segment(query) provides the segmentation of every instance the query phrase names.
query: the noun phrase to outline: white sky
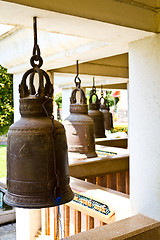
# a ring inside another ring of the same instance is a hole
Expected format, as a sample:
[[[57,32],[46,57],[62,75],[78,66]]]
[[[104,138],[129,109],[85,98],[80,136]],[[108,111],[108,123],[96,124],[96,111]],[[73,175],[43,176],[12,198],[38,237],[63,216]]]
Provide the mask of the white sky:
[[[13,28],[14,26],[7,25],[1,24],[0,25],[0,35],[1,35]]]

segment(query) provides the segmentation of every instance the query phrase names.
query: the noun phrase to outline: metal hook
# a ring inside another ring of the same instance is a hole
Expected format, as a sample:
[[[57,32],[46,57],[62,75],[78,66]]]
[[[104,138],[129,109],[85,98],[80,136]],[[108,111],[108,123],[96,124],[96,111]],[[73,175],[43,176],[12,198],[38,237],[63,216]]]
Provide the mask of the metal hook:
[[[96,93],[95,80],[93,76],[93,82],[92,91],[91,89],[90,94],[94,93],[95,95]]]
[[[37,43],[37,17],[33,17],[33,27],[34,41],[33,54],[31,63],[32,67],[36,66],[37,64],[33,62],[35,61],[39,61],[39,67],[41,67],[43,63],[43,61],[40,55],[40,49]]]
[[[76,62],[77,74],[74,80],[75,83],[77,88],[80,88],[81,81],[79,77],[79,72],[78,59]],[[78,79],[80,81],[75,81]]]
[[[101,83],[101,97],[103,97],[103,85]]]
[[[37,17],[33,17],[33,25],[34,39],[34,45],[37,45]]]
[[[19,86],[20,98],[23,98],[29,96],[29,94],[35,94],[35,89],[33,84],[35,72],[36,73],[39,75],[39,83],[38,94],[37,92],[36,96],[44,97],[45,96],[52,97],[53,93],[53,86],[51,83],[48,74],[43,70],[39,68],[43,65],[43,60],[40,55],[40,51],[39,47],[37,43],[37,17],[33,17],[33,26],[34,40],[33,55],[30,60],[30,61],[32,68],[26,72],[25,73],[22,78],[21,84]],[[27,78],[30,74],[30,93],[27,86],[26,83]],[[46,82],[45,87],[44,84],[44,78],[45,76]]]

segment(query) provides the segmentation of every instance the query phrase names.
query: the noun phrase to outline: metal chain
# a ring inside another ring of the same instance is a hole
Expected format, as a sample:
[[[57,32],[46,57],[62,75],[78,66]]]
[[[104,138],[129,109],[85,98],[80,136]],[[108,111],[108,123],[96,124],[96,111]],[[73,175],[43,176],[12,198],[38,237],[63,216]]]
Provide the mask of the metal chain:
[[[33,17],[33,26],[34,42],[33,51],[33,55],[30,60],[30,62],[32,66],[33,67],[37,67],[37,65],[40,69],[41,65],[42,67],[43,61],[40,55],[40,49],[38,44],[37,43],[37,17]],[[34,62],[36,62],[39,61],[39,63],[38,64]]]

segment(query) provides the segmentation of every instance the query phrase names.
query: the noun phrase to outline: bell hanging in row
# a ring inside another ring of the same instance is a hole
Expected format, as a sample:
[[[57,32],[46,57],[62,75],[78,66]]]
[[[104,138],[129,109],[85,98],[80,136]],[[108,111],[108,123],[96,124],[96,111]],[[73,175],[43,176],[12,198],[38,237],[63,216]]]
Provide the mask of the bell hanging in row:
[[[40,69],[43,62],[40,54],[40,50],[35,37],[35,41],[34,45],[33,54],[31,58],[31,64],[33,68],[29,70],[24,74],[19,88],[20,96],[20,107],[21,119],[15,123],[9,128],[7,144],[7,191],[4,198],[5,203],[14,207],[33,208],[53,207],[54,206],[66,203],[72,200],[74,195],[69,185],[68,164],[67,142],[66,139],[65,130],[62,124],[54,120],[52,116],[53,106],[52,102],[53,88],[48,75],[46,72]],[[37,94],[34,85],[34,77],[36,73],[39,75],[39,86]],[[36,18],[34,18],[34,32],[36,37]],[[29,75],[29,90],[26,81]]]
[[[95,157],[97,156],[96,152],[95,151],[94,128],[94,123],[91,117],[88,116],[88,107],[86,103],[86,99],[84,91],[80,88],[81,81],[78,76],[78,60],[77,62],[77,75],[75,78],[76,87],[72,92],[70,100],[70,116],[65,119],[64,124],[66,131],[68,146],[68,151],[71,153],[76,153],[77,158],[80,159]],[[78,102],[77,97],[77,93],[81,94],[80,95],[80,102]]]
[[[110,113],[110,108],[108,103],[107,109],[110,115],[110,120],[108,125],[108,129],[106,130],[111,130],[113,127],[113,116],[111,112]]]
[[[103,114],[104,118],[104,126],[106,130],[111,130],[113,127],[113,122],[112,113],[109,112],[109,104],[107,104],[107,99],[103,97],[103,93],[102,86],[101,87],[101,91],[100,106],[100,110]]]
[[[94,85],[94,77],[93,79],[93,85],[92,89],[90,93],[89,104],[89,108],[88,115],[93,119],[94,123],[95,138],[104,138],[107,136],[105,136],[104,119],[103,113],[99,110],[100,103],[98,97],[96,93],[96,89]],[[94,102],[93,100],[93,96],[96,100]]]

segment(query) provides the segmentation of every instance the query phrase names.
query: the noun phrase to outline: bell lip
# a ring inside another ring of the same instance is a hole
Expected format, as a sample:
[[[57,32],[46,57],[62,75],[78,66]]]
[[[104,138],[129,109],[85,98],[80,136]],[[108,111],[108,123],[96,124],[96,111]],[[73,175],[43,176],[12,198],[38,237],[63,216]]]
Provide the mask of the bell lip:
[[[19,201],[15,202],[9,200],[8,197],[13,196],[17,197],[17,199],[20,198],[20,197],[16,196],[18,195],[12,194],[7,191],[4,196],[4,202],[8,205],[14,207],[28,209],[39,209],[43,208],[54,207],[60,205],[65,204],[73,200],[74,196],[74,193],[70,187],[71,186],[67,186],[67,190],[66,191],[62,193],[62,199],[64,199],[56,203],[55,201],[53,202],[51,202],[50,198],[46,198],[46,204],[44,203],[35,204],[35,205],[31,203],[32,204],[26,204],[18,202]],[[26,199],[26,197],[21,197],[22,198]],[[47,201],[48,199],[48,203]]]

